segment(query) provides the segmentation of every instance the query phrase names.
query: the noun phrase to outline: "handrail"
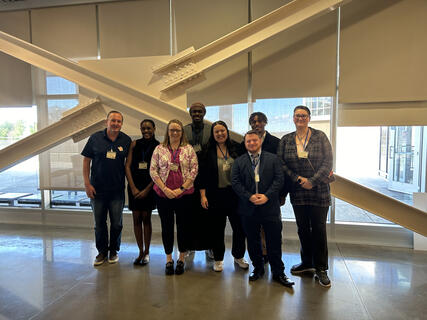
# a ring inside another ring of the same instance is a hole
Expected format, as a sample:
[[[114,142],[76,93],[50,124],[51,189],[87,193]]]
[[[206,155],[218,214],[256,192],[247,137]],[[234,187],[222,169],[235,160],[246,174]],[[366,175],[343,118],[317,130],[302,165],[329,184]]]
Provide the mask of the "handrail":
[[[390,221],[427,237],[427,213],[421,210],[390,197],[350,180],[336,174],[335,173],[336,181],[330,184],[331,188],[331,194],[335,197]]]

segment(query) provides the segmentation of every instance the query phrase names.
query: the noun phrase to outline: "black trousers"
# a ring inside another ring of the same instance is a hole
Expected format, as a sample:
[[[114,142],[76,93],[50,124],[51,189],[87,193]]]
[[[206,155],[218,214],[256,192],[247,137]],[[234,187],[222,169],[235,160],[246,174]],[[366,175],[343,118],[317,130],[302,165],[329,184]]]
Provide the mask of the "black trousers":
[[[304,265],[315,267],[318,270],[328,270],[328,253],[327,240],[326,223],[329,207],[307,206],[299,206],[295,205],[293,206],[301,247],[301,260]]]
[[[187,216],[190,209],[191,211],[191,195],[185,195],[177,199],[170,199],[156,196],[157,207],[161,222],[162,234],[162,240],[164,248],[166,254],[170,254],[173,252],[174,238],[174,215],[176,215],[177,234],[178,250],[184,253],[187,249],[187,239],[188,235],[187,228],[188,222]]]
[[[223,188],[217,190],[213,196],[208,194],[209,214],[212,225],[212,248],[215,261],[222,261],[224,258],[225,248],[225,244],[224,240],[225,236],[226,221],[228,217],[232,230],[232,254],[234,258],[239,259],[244,257],[246,246],[246,237],[242,225],[241,219],[237,212],[237,197],[231,187]]]
[[[260,233],[261,225],[264,230],[268,257],[273,275],[281,275],[284,271],[284,264],[282,260],[282,252],[281,248],[282,240],[282,222],[280,216],[263,218],[264,217],[254,216],[242,216],[243,227],[245,231],[248,241],[248,250],[250,258],[254,267],[263,270],[264,268],[264,262],[262,256],[262,247]]]

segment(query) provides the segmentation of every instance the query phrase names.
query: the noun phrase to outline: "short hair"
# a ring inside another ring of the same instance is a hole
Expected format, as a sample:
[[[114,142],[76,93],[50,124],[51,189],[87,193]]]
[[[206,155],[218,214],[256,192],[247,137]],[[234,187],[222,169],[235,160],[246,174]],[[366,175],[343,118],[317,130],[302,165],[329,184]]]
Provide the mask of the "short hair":
[[[144,122],[148,122],[152,124],[153,128],[155,128],[156,127],[154,121],[150,119],[145,119],[141,121],[140,125],[141,127]]]
[[[200,102],[195,102],[193,103],[192,103],[189,109],[190,114],[191,113],[191,109],[197,107],[199,107],[203,109],[204,110],[204,114],[206,114],[206,108],[204,104]]]
[[[166,133],[163,140],[162,144],[166,147],[170,146],[169,132],[169,128],[170,124],[174,123],[179,125],[182,133],[180,141],[180,146],[184,146],[188,144],[188,142],[184,129],[182,122],[177,119],[171,119],[167,125],[166,129]]]
[[[311,117],[311,113],[310,109],[307,106],[301,105],[297,106],[294,109],[294,114],[298,109],[305,110],[307,112],[310,117]]]
[[[259,120],[260,120],[266,123],[267,125],[268,121],[267,117],[264,113],[260,112],[255,112],[251,114],[249,118],[249,124],[251,124],[251,123],[254,119],[257,116]]]
[[[247,135],[255,134],[256,135],[259,137],[259,136],[256,130],[250,130],[246,132],[244,136],[244,142],[245,140]]]
[[[114,113],[119,114],[120,114],[120,115],[122,119],[122,123],[124,119],[124,118],[121,112],[114,110],[110,110],[112,111],[108,112],[107,117],[107,121],[109,117],[109,116]]]

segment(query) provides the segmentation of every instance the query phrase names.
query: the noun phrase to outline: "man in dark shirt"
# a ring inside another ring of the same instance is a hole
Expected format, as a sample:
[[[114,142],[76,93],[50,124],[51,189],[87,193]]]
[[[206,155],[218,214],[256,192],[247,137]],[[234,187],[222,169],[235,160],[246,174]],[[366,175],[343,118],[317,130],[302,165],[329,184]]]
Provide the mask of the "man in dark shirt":
[[[81,154],[84,156],[83,163],[83,175],[86,194],[91,200],[91,206],[94,214],[96,246],[98,253],[94,262],[95,266],[102,265],[107,258],[109,263],[116,263],[119,259],[117,253],[120,249],[122,225],[122,214],[125,198],[124,194],[125,184],[125,162],[131,141],[130,137],[120,131],[123,123],[123,117],[121,113],[117,111],[112,111],[108,113],[106,122],[107,128],[91,135]],[[108,243],[107,213],[109,214],[110,220],[110,240]]]
[[[261,139],[262,147],[262,151],[267,151],[274,154],[277,154],[277,150],[279,145],[280,139],[272,135],[267,131],[265,129],[266,124],[267,126],[268,120],[265,114],[261,112],[255,112],[250,115],[249,120],[249,124],[252,130],[255,130]],[[244,146],[244,142],[242,142],[242,146]]]

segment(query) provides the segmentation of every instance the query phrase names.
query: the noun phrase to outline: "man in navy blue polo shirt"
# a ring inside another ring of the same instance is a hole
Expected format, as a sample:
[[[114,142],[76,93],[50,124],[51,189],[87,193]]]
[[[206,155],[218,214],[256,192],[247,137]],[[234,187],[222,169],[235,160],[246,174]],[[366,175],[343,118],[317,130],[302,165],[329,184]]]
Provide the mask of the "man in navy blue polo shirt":
[[[81,154],[84,156],[83,163],[83,174],[86,194],[91,200],[91,206],[94,214],[96,246],[98,253],[94,262],[95,267],[102,264],[108,259],[108,263],[116,263],[119,259],[117,253],[120,249],[122,225],[122,214],[125,198],[124,192],[125,188],[125,161],[131,141],[130,137],[120,131],[123,123],[123,117],[121,113],[117,111],[110,111],[107,116],[106,124],[107,128],[91,135]],[[107,214],[109,214],[110,220],[110,241],[108,241]]]

